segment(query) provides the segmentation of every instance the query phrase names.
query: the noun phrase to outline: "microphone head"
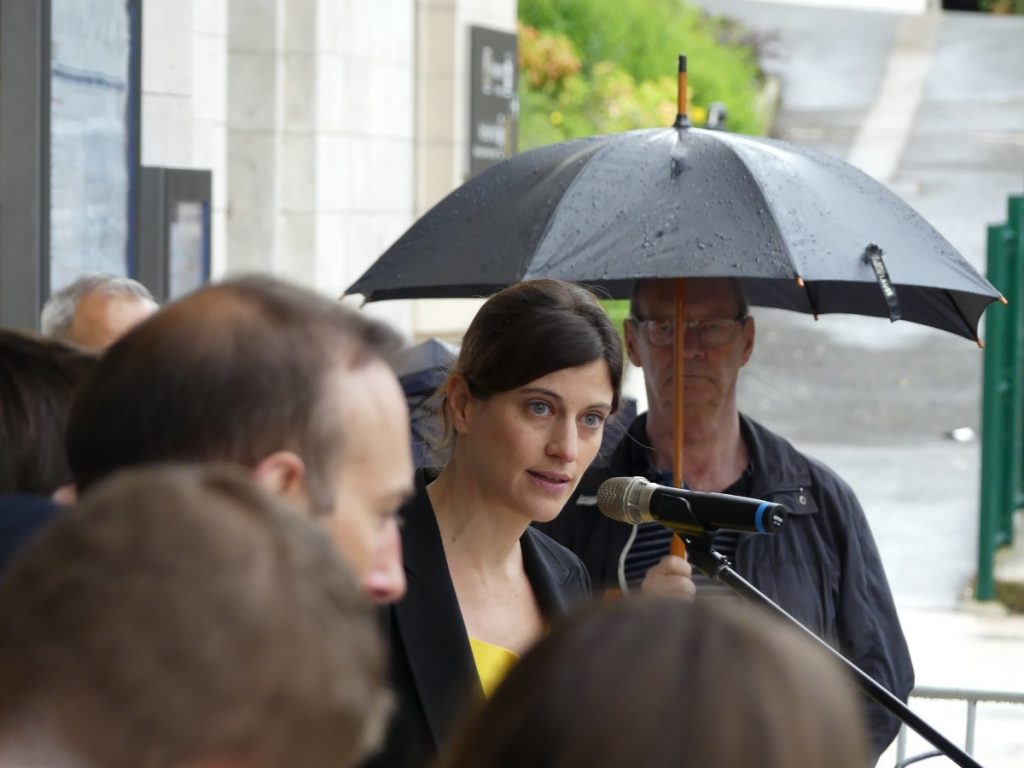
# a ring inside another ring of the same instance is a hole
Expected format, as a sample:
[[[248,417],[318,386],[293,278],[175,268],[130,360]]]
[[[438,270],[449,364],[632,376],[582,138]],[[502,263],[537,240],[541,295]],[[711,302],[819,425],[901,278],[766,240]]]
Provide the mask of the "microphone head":
[[[616,477],[605,480],[599,487],[597,494],[597,505],[602,514],[614,520],[633,525],[643,522],[647,519],[643,515],[638,502],[643,488],[651,484],[644,477]]]

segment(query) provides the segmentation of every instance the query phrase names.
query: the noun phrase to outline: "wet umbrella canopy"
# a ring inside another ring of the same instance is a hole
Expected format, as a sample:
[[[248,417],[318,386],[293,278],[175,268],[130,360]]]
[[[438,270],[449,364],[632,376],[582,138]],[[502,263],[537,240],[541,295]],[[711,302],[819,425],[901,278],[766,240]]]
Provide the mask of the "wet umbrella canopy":
[[[518,281],[547,277],[601,286],[613,297],[627,298],[637,278],[677,278],[675,316],[679,323],[685,316],[684,278],[719,277],[740,279],[749,303],[812,313],[849,313],[909,320],[975,339],[981,313],[999,294],[934,228],[889,190],[854,167],[827,155],[784,142],[691,128],[686,115],[686,56],[679,56],[678,116],[672,128],[634,131],[567,142],[531,150],[498,163],[461,186],[422,217],[347,290],[368,299],[485,296]],[[676,332],[673,355],[675,368],[673,479],[680,486],[683,470],[685,334]]]
[[[985,307],[1000,295],[932,226],[884,186],[839,159],[784,142],[688,127],[634,131],[550,145],[514,156],[477,175],[424,215],[347,291],[371,299],[482,296],[525,278],[551,277],[602,286],[613,296],[626,297],[635,278],[740,277],[751,304],[814,313],[851,313],[909,320],[975,339],[978,321]]]

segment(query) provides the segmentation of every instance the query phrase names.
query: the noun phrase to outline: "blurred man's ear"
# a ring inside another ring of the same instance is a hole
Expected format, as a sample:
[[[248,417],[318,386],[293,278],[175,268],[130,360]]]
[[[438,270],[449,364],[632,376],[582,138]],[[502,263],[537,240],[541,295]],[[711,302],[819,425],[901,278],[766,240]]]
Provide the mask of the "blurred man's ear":
[[[279,451],[269,455],[260,461],[252,470],[252,477],[259,486],[267,491],[290,501],[301,509],[309,510],[310,502],[305,483],[305,464],[301,457],[290,451]]]
[[[59,505],[66,506],[73,506],[77,501],[77,488],[76,484],[72,483],[58,487],[51,495],[51,500]]]
[[[743,354],[741,360],[741,366],[745,365],[749,360],[753,352],[755,336],[755,321],[752,316],[747,318],[742,331],[744,342]]]

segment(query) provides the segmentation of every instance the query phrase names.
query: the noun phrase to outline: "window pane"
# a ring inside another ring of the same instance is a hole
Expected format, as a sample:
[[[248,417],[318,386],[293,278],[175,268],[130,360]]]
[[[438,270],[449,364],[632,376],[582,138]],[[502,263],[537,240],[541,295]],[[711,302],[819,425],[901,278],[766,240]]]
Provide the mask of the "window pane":
[[[128,246],[131,221],[129,202],[131,175],[128,114],[130,90],[131,26],[126,0],[51,0],[50,227],[50,290],[58,290],[83,273],[100,271],[120,275],[128,275]]]
[[[169,298],[176,298],[203,285],[209,278],[208,229],[207,206],[200,202],[178,202],[175,207],[169,235]]]

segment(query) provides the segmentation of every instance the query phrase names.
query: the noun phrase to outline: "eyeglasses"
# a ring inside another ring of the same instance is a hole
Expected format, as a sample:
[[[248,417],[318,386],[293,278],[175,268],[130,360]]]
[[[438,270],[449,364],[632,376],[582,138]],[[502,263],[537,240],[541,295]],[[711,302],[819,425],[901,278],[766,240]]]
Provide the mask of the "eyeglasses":
[[[748,319],[748,315],[743,314],[734,318],[726,319],[714,319],[686,322],[682,324],[687,331],[692,331],[702,346],[710,348],[727,345],[735,339],[738,328]],[[651,346],[660,347],[671,347],[674,343],[677,324],[674,320],[658,320],[629,317],[630,321],[640,328]]]

